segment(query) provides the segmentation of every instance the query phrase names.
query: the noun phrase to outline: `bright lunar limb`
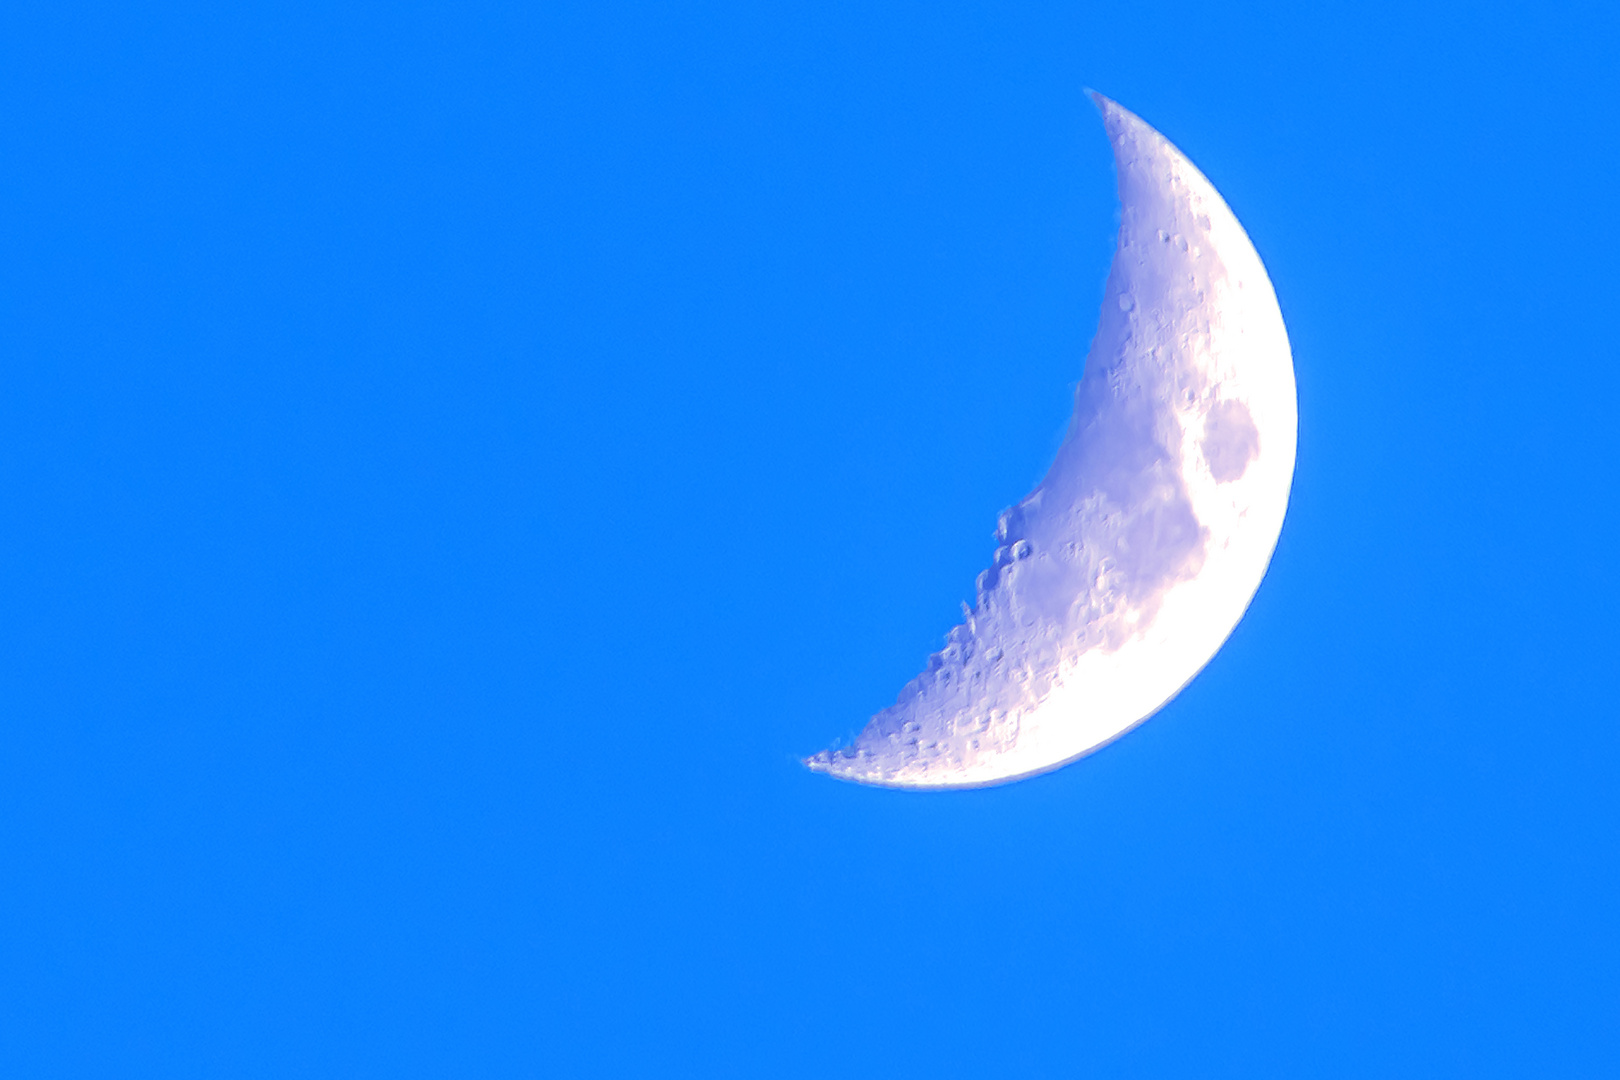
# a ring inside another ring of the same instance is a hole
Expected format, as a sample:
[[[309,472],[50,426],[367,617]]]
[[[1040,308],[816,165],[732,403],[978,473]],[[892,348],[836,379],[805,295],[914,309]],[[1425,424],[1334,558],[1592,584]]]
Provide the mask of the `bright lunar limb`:
[[[979,577],[976,605],[892,706],[875,715],[851,746],[818,753],[805,762],[814,770],[865,783],[912,788],[970,787],[1013,780],[1055,768],[1103,746],[1161,709],[1213,657],[1239,621],[1264,575],[1283,523],[1295,464],[1297,403],[1290,348],[1272,285],[1244,230],[1207,179],[1159,133],[1113,101],[1094,94],[1114,150],[1122,219],[1096,336],[1087,359],[1066,438],[1039,487],[1000,516],[994,564]]]

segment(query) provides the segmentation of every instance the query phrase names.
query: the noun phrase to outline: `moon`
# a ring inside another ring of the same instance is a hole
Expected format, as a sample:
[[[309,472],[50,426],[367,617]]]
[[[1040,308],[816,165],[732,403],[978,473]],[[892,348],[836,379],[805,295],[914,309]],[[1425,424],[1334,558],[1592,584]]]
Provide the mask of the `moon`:
[[[998,518],[994,562],[977,578],[976,603],[923,670],[850,744],[806,758],[809,768],[844,780],[903,788],[960,788],[1007,782],[1054,769],[1111,742],[1161,709],[1211,660],[1244,614],[1268,566],[1283,523],[1296,460],[1297,400],[1290,347],[1272,284],[1247,234],[1207,178],[1161,134],[1115,102],[1094,94],[1114,151],[1122,218],[1096,335],[1088,354],[1065,439],[1040,485]]]

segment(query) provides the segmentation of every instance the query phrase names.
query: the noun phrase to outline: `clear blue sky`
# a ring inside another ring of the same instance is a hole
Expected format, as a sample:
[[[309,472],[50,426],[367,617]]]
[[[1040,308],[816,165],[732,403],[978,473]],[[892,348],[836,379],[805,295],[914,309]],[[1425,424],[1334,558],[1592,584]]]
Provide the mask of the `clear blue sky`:
[[[16,1078],[1596,1076],[1620,1071],[1620,724],[1616,490],[1620,27],[1613,4],[826,4],[85,4],[13,2],[0,26],[0,1074]],[[796,759],[858,729],[935,650],[991,553],[995,514],[1033,485],[1056,447],[1096,317],[1116,222],[1108,146],[1083,87],[1106,92],[1167,134],[1222,190],[1270,267],[1294,346],[1302,422],[1293,503],[1270,574],[1227,648],[1156,720],[1081,764],[1001,789],[929,795],[862,789],[808,774]]]

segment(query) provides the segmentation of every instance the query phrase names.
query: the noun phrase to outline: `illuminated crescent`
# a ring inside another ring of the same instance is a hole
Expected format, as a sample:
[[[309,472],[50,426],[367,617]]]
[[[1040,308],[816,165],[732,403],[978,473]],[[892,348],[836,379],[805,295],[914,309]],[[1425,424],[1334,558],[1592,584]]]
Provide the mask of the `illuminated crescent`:
[[[993,565],[979,577],[976,605],[892,706],[877,714],[850,746],[815,754],[809,768],[863,783],[916,788],[967,787],[1007,781],[1056,768],[1108,743],[1158,711],[1210,661],[1243,615],[1267,568],[1284,520],[1295,462],[1297,403],[1290,349],[1273,287],[1247,235],[1210,182],[1163,136],[1127,110],[1098,95],[1115,156],[1122,221],[1096,336],[1085,364],[1066,438],[1040,485],[1000,517]]]

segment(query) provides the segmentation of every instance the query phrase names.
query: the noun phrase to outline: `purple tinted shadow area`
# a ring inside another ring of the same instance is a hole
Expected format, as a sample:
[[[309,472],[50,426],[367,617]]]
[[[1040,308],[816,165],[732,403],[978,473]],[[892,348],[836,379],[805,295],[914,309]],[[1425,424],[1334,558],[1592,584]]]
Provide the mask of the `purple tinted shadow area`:
[[[1222,484],[1240,479],[1259,452],[1259,432],[1247,407],[1241,402],[1234,400],[1223,400],[1215,404],[1208,413],[1205,432],[1201,447],[1214,479]]]
[[[1172,160],[1181,160],[1158,133],[1111,102],[1100,102],[1118,166],[1122,224],[1097,331],[1077,390],[1073,418],[1064,443],[1039,487],[1000,517],[992,566],[979,576],[975,606],[920,675],[902,689],[895,704],[876,714],[852,747],[816,754],[807,764],[848,778],[884,782],[902,769],[931,761],[947,768],[966,768],[1011,749],[1018,741],[1020,719],[1047,698],[1066,663],[1091,650],[1113,651],[1151,624],[1169,590],[1198,574],[1205,562],[1209,531],[1197,517],[1184,477],[1183,426],[1213,403],[1211,375],[1206,369],[1211,329],[1205,301],[1227,275],[1209,237],[1210,219],[1198,210]],[[1258,448],[1254,423],[1241,403],[1214,406],[1203,446],[1218,453],[1221,478],[1240,477]]]

